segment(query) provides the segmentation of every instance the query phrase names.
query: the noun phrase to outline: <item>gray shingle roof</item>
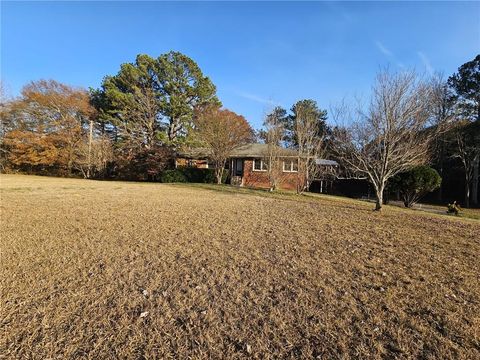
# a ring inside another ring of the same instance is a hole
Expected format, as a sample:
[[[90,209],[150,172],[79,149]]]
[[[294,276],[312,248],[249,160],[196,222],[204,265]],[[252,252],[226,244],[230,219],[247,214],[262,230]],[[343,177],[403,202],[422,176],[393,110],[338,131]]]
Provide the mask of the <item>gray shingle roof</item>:
[[[268,153],[268,145],[260,143],[252,143],[240,147],[233,151],[230,157],[235,158],[260,158],[265,157]],[[212,151],[208,148],[191,148],[183,151],[177,151],[177,156],[182,157],[196,159],[204,159],[208,158]],[[298,156],[297,151],[292,149],[280,148],[279,156],[286,157],[294,157]],[[336,161],[324,159],[316,159],[316,164],[324,166],[337,166],[339,165]]]
[[[192,159],[204,159],[208,158],[211,153],[211,149],[209,148],[203,148],[197,147],[199,148],[191,148],[179,150],[177,152],[177,157],[187,158]]]
[[[268,153],[268,144],[254,143],[241,146],[233,151],[231,157],[236,158],[260,158],[266,156]],[[211,154],[211,150],[208,148],[191,148],[177,151],[177,156],[180,157],[191,158],[195,158],[199,159],[206,158]],[[281,148],[280,155],[285,157],[292,156],[297,156],[297,151],[289,149]]]
[[[248,144],[238,148],[232,152],[231,157],[238,158],[257,158],[266,156],[268,153],[268,144],[255,143],[253,144]],[[297,152],[295,150],[280,148],[279,155],[282,156],[297,156]]]
[[[337,166],[339,165],[336,161],[324,159],[316,159],[316,163],[317,165],[328,166]]]

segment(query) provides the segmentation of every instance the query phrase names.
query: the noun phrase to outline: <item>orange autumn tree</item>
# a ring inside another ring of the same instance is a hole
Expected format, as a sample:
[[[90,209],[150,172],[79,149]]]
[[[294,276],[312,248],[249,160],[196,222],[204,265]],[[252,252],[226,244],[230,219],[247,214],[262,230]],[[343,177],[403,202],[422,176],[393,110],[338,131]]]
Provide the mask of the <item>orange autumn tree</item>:
[[[235,149],[254,140],[254,131],[244,117],[226,109],[221,109],[215,106],[207,106],[196,110],[194,123],[197,135],[200,141],[204,143],[211,151],[210,160],[214,163],[215,169],[215,175],[218,184],[221,184],[226,161]]]
[[[66,85],[53,80],[40,80],[27,85],[22,89],[21,97],[6,104],[7,111],[3,114],[8,121],[9,127],[5,133],[2,146],[6,149],[8,162],[21,169],[36,170],[56,170],[63,172],[71,173],[74,166],[79,147],[85,142],[85,127],[94,115],[94,110],[90,104],[88,91]]]

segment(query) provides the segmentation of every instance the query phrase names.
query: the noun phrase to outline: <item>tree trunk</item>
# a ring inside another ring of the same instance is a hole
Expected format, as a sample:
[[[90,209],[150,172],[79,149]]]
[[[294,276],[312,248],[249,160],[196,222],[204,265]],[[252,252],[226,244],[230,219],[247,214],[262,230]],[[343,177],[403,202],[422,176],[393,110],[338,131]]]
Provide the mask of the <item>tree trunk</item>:
[[[176,128],[176,120],[172,118],[168,127],[167,136],[169,141],[173,142],[176,138],[177,132],[175,128]]]
[[[465,200],[464,198],[465,207],[468,208],[470,207],[470,188],[469,179],[466,178],[465,181]]]
[[[223,170],[223,166],[222,168],[218,167],[217,166],[216,172],[217,184],[222,184]]]
[[[376,204],[375,209],[375,211],[380,211],[382,210],[383,200],[383,195],[379,195],[377,194]]]
[[[480,154],[477,154],[474,159],[473,164],[473,169],[472,190],[472,205],[478,205],[478,190],[479,174],[480,158]]]
[[[375,211],[380,211],[382,210],[383,200],[384,185],[383,185],[376,190],[376,202]]]
[[[439,163],[439,167],[438,171],[441,178],[443,179],[444,175],[444,167],[443,169],[444,163],[444,146],[443,142],[441,142],[440,149]],[[440,204],[442,202],[443,198],[443,181],[442,181],[438,190],[437,195],[437,200]]]
[[[91,169],[92,165],[91,158],[92,147],[93,131],[93,120],[90,120],[89,125],[89,134],[88,151],[87,170],[86,177],[88,180],[91,176]]]

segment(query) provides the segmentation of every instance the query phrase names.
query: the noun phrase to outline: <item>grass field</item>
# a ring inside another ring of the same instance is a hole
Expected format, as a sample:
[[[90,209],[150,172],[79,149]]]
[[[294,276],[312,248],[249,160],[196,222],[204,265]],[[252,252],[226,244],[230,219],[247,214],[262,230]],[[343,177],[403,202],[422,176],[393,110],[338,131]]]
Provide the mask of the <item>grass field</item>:
[[[143,359],[166,358],[179,359],[196,358],[293,358],[356,359],[375,358],[480,359],[480,222],[389,207],[381,214],[372,211],[372,204],[323,196],[300,197],[221,188],[213,189],[195,186],[92,181],[25,176],[1,175],[1,328],[0,357],[17,359],[122,358]]]

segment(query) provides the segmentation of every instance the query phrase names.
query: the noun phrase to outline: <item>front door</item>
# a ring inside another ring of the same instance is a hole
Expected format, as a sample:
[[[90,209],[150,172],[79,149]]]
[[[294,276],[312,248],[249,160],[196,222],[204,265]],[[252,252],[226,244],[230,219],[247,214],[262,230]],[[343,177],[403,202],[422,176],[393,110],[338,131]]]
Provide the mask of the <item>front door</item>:
[[[243,159],[234,159],[234,176],[238,176],[242,177],[243,175],[244,166]]]

